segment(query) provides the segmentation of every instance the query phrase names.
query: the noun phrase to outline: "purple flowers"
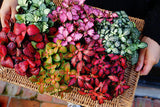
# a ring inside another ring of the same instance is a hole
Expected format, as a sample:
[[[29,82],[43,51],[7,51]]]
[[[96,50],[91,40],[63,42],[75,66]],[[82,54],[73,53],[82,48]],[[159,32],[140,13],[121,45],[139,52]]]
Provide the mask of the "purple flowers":
[[[56,39],[62,40],[62,45],[64,46],[68,46],[66,45],[71,44],[75,45],[75,42],[81,40],[82,38],[82,36],[87,44],[93,40],[98,40],[100,36],[97,33],[96,29],[94,25],[97,22],[101,22],[105,18],[108,20],[112,21],[113,17],[117,17],[117,15],[116,14],[110,15],[109,11],[104,11],[104,12],[98,9],[91,7],[87,5],[84,5],[84,1],[86,0],[64,0],[61,7],[60,6],[50,14],[47,16],[52,19],[53,22],[58,23],[58,25],[60,25],[58,29],[58,33],[54,39],[53,41],[58,40]]]

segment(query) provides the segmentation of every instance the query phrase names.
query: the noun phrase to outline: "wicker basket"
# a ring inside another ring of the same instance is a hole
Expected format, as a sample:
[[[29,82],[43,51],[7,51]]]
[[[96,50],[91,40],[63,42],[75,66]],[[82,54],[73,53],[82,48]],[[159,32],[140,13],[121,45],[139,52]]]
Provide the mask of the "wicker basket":
[[[77,87],[74,87],[73,91],[69,93],[64,93],[64,98],[63,96],[62,100],[76,104],[89,107],[131,107],[134,97],[135,92],[137,85],[137,83],[139,79],[139,73],[134,70],[135,68],[135,66],[133,66],[129,63],[128,62],[128,67],[125,72],[125,78],[127,82],[127,86],[128,85],[131,87],[127,90],[121,95],[116,98],[115,98],[111,101],[107,101],[107,100],[102,104],[101,105],[97,102],[99,101],[93,101],[89,96],[85,95],[81,95],[76,91],[79,90]],[[34,84],[35,83],[30,82],[26,76],[21,76],[15,73],[14,69],[5,68],[0,65],[0,80],[15,84],[38,92],[38,85]],[[131,21],[135,22],[135,25],[136,23],[138,29],[141,31],[143,30],[144,22],[145,21],[137,18],[129,17]],[[60,5],[60,2],[63,0],[55,0],[54,2],[58,5]],[[60,98],[58,95],[52,95],[53,97]],[[47,94],[49,95],[49,93],[44,93]]]

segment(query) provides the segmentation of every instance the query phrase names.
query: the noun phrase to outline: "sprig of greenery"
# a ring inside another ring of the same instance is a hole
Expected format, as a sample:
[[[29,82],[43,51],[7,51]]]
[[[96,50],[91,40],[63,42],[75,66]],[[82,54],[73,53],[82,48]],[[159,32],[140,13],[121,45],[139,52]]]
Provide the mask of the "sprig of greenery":
[[[18,12],[15,17],[16,17],[17,23],[23,23],[27,25],[33,24],[37,26],[40,30],[42,32],[48,32],[48,28],[52,27],[53,26],[53,22],[47,17],[48,14],[54,10],[55,10],[56,7],[54,3],[49,0],[18,0],[18,6],[16,8]]]
[[[138,54],[137,50],[143,48],[147,47],[147,44],[139,40],[139,37],[141,33],[136,27],[135,23],[130,21],[127,15],[124,11],[120,11],[115,13],[119,16],[118,17],[113,19],[113,23],[112,24],[105,19],[100,23],[98,23],[98,33],[103,40],[104,49],[105,48],[107,53],[109,54],[111,53],[121,55],[126,57],[127,59],[128,60],[132,62],[132,65],[136,64],[138,60]]]

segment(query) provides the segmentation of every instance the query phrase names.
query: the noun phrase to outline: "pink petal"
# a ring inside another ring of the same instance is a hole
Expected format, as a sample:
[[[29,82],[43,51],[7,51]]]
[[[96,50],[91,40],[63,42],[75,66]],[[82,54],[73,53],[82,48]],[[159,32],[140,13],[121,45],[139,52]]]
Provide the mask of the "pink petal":
[[[63,34],[64,28],[65,27],[61,26],[58,28],[58,32],[61,34]]]
[[[48,16],[51,20],[53,17],[51,13],[49,13]]]
[[[79,0],[79,5],[80,5],[84,4],[85,0]]]
[[[64,0],[64,2],[68,4],[69,2],[69,0]]]
[[[67,16],[68,20],[70,20],[71,22],[72,18],[72,15],[70,11],[68,13],[67,11]]]
[[[57,11],[55,10],[53,10],[52,13],[53,15],[57,15]]]
[[[68,44],[68,42],[66,41],[62,41],[61,45],[63,46],[67,46]]]
[[[91,36],[95,35],[94,34],[94,29],[91,29],[87,31],[87,34]]]
[[[89,22],[91,21],[87,22],[86,27],[86,29],[89,29],[93,27],[94,26],[93,22]]]
[[[107,21],[111,22],[113,19],[114,18],[109,18],[111,19],[107,19]]]
[[[77,12],[77,10],[73,9],[71,11],[72,15],[78,15]]]
[[[74,38],[75,41],[77,41],[81,39],[83,35],[84,34],[79,33],[75,33]]]
[[[65,13],[61,13],[60,16],[60,21],[63,23],[67,21],[67,17]]]
[[[70,36],[74,38],[75,33],[72,33]]]
[[[96,18],[96,20],[100,23],[105,19],[102,18]]]
[[[85,10],[89,10],[89,6],[85,4],[84,7]]]
[[[82,10],[78,12],[81,14],[83,14],[85,12]]]
[[[89,20],[86,18],[83,19],[84,23],[87,23]]]
[[[66,15],[67,11],[66,8],[62,8],[64,9],[61,9],[60,13],[65,13]]]
[[[87,44],[91,42],[91,39],[86,37],[85,40]]]
[[[81,19],[83,19],[87,16],[84,14],[83,14],[81,15]]]
[[[62,4],[62,5],[64,8],[68,8],[69,7],[68,4],[67,5],[64,1]]]
[[[93,22],[96,20],[93,18],[89,17],[89,19],[92,23]]]
[[[77,29],[80,31],[85,31],[85,28],[81,26]]]
[[[105,10],[105,14],[109,14],[110,12],[107,10]]]
[[[57,37],[57,39],[61,40],[65,38],[64,37],[62,34],[58,34]]]
[[[68,37],[66,38],[67,42],[71,42],[72,41],[72,37]]]
[[[74,15],[73,18],[73,20],[78,20],[79,18],[79,16],[78,15]]]
[[[61,8],[59,5],[56,10],[58,11],[56,12],[60,12]]]
[[[114,18],[118,17],[117,13],[112,13],[112,17]]]
[[[81,9],[79,5],[74,5],[73,7],[74,9],[80,11],[78,10],[82,10]]]
[[[94,8],[93,13],[96,17],[97,15],[98,17],[99,13],[96,8],[95,10]]]
[[[52,14],[49,14],[48,16],[53,22],[57,21],[58,17],[57,19],[57,12],[56,11],[52,11]]]
[[[85,27],[85,23],[81,22],[79,22],[79,23],[81,27]]]
[[[85,31],[85,24],[82,22],[78,23],[81,25],[78,26],[81,26],[77,29],[80,30]]]
[[[75,45],[75,42],[70,42],[70,44]]]
[[[66,38],[69,34],[68,30],[66,29],[64,29],[63,34],[64,37]]]
[[[93,37],[91,37],[95,40],[98,40],[100,36],[97,34],[98,35],[93,35]]]
[[[103,17],[104,15],[102,11],[99,11],[99,16]]]
[[[68,24],[70,25],[66,26],[69,33],[71,33],[74,29],[74,28],[73,24]],[[66,23],[66,25],[67,25],[67,24]]]
[[[53,37],[53,42],[56,43],[58,39],[56,36],[54,39]]]
[[[79,22],[75,21],[73,22],[74,26],[79,26]]]

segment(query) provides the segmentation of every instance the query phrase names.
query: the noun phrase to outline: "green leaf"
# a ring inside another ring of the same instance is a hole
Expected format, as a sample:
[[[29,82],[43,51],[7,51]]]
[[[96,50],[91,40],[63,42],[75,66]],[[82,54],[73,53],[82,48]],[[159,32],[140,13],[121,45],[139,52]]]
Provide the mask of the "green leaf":
[[[46,78],[45,81],[45,83],[49,84],[49,82],[50,84],[52,79],[51,78]]]
[[[53,57],[49,56],[46,61],[47,64],[51,64],[52,62],[52,58]]]
[[[45,32],[48,28],[48,24],[45,22],[43,22],[42,32]]]
[[[131,61],[132,65],[136,64],[138,61],[138,52],[135,51],[132,56]]]
[[[25,17],[27,21],[34,22],[35,21],[34,17],[31,13],[27,13]]]
[[[66,90],[68,87],[68,86],[64,84],[60,86],[61,91],[62,90]]]
[[[126,28],[125,30],[124,28],[123,35],[125,35],[126,36],[130,34],[130,29]]]
[[[70,50],[70,52],[75,52],[77,50],[75,46],[71,44],[69,48]]]
[[[44,80],[45,76],[42,76],[38,78],[38,80],[40,83],[44,83]]]
[[[122,42],[126,42],[126,38],[124,37],[122,37],[120,38]]]
[[[54,87],[58,89],[60,86],[60,85],[57,81],[54,85]]]
[[[18,0],[18,4],[21,5],[25,5],[27,1],[28,0]]]
[[[48,22],[48,17],[44,16],[43,15],[41,21],[46,22]]]
[[[138,47],[141,48],[145,48],[149,45],[148,44],[144,42],[140,42],[142,43],[138,44]]]
[[[59,62],[60,61],[60,57],[59,54],[57,54],[53,56],[53,60],[56,62]]]
[[[16,11],[18,12],[21,6],[19,5],[17,6],[16,7]]]
[[[28,11],[28,12],[32,12],[36,10],[37,8],[32,5]]]
[[[133,54],[131,50],[129,49],[124,50],[129,54]]]
[[[39,18],[34,18],[38,21],[40,19],[39,16],[41,16],[40,12],[38,11],[40,10],[37,10],[33,12],[34,16],[38,17]]]
[[[45,0],[46,5],[47,4],[50,4],[51,0]]]
[[[118,32],[121,36],[122,32],[122,28],[119,28],[118,31]]]
[[[50,9],[45,9],[44,12],[45,15],[48,15],[50,11]]]
[[[29,76],[29,80],[34,83],[37,82],[38,82],[38,78],[34,75],[30,77]]]
[[[61,48],[60,46],[59,52],[62,53],[66,53],[67,52],[67,48],[63,46]]]
[[[39,0],[33,0],[31,1],[35,4],[37,4],[41,1]]]
[[[129,46],[128,49],[132,51],[136,51],[138,48],[136,44],[131,44],[130,48]]]
[[[69,62],[67,62],[64,64],[64,68],[65,72],[70,72],[70,70],[71,66]]]
[[[41,10],[39,11],[44,11],[46,9],[46,5],[43,3],[41,4],[39,9]]]
[[[65,82],[68,83],[70,79],[70,77],[67,73],[64,77]]]
[[[25,23],[25,14],[16,14],[15,17],[18,23]]]
[[[41,70],[39,74],[41,75],[45,75],[46,73],[46,71],[45,70]]]
[[[62,78],[58,76],[56,76],[55,79],[55,81],[59,82]]]
[[[42,94],[44,93],[45,89],[43,85],[40,85],[38,91],[39,89],[39,93]]]
[[[37,49],[36,44],[37,46],[37,42],[33,41],[31,41],[32,46],[36,49]]]
[[[54,91],[54,86],[50,85],[51,86],[46,87],[46,92],[50,92]]]
[[[40,53],[40,57],[42,57],[44,51],[45,50],[41,49],[37,51]]]

